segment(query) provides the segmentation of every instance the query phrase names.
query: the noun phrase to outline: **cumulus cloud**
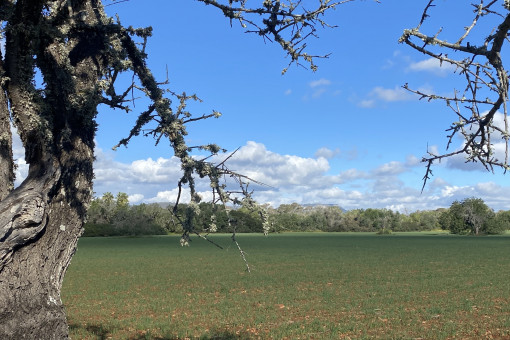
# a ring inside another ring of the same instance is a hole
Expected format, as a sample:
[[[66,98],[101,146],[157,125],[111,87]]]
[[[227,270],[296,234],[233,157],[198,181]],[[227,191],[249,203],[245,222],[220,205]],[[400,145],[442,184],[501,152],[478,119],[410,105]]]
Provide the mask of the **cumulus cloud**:
[[[148,159],[138,160],[128,163],[119,162],[114,159],[115,153],[111,151],[104,151],[100,148],[95,149],[96,158],[94,165],[95,178],[94,181],[94,190],[97,196],[101,196],[105,192],[124,192],[128,194],[131,203],[149,202],[150,199],[156,196],[157,192],[175,188],[180,176],[180,165],[178,159],[174,157],[167,159],[161,158],[157,160]]]
[[[154,183],[159,183],[171,180],[177,178],[180,173],[180,160],[176,157],[174,157],[167,159],[161,157],[154,161],[150,158],[143,160],[138,160],[131,163],[131,167],[133,175],[139,178],[141,182]]]
[[[468,185],[464,187],[457,187],[440,178],[435,178],[426,186],[425,191],[421,194],[421,174],[416,175],[413,171],[422,165],[416,156],[407,156],[404,162],[393,161],[377,166],[369,171],[362,171],[354,168],[330,175],[329,163],[325,157],[321,157],[322,161],[294,156],[277,154],[267,150],[263,144],[250,142],[240,150],[242,151],[238,160],[233,159],[232,165],[236,170],[250,172],[258,180],[269,182],[272,188],[258,188],[255,192],[255,198],[261,202],[277,205],[291,202],[305,203],[337,204],[347,209],[374,207],[394,209],[404,213],[419,210],[435,209],[441,207],[448,207],[452,201],[475,195],[482,198],[488,202],[494,202],[494,209],[503,206],[503,202],[510,203],[510,199],[505,198],[496,200],[490,198],[489,192],[495,192],[496,187],[503,193],[505,189],[496,184],[492,187],[485,185],[485,192],[474,185]],[[412,174],[417,180],[410,185],[403,180],[402,176]]]
[[[229,160],[229,165],[234,169],[256,180],[271,186],[299,186],[305,183],[317,182],[317,186],[319,181],[330,168],[329,163],[326,159],[321,157],[317,159],[309,158],[305,158],[293,155],[282,155],[268,151],[263,144],[249,141]]]
[[[268,203],[274,206],[296,202],[302,204],[336,204],[346,209],[367,208],[387,208],[405,213],[417,210],[425,210],[448,206],[454,201],[473,196],[481,198],[494,209],[506,209],[510,204],[510,198],[507,194],[510,188],[493,182],[485,182],[466,185],[454,185],[439,177],[435,177],[427,184],[425,191],[421,194],[421,176],[411,185],[403,181],[402,175],[408,176],[421,162],[414,156],[409,156],[403,161],[390,161],[366,171],[354,168],[331,174],[330,158],[344,156],[344,152],[323,147],[316,152],[316,158],[308,158],[295,155],[283,155],[270,151],[263,144],[252,141],[243,146],[229,161],[228,165],[233,169],[269,186],[250,185],[255,190],[254,196],[260,203]],[[131,204],[161,202],[175,202],[178,192],[176,185],[180,177],[180,164],[177,158],[140,159],[129,163],[115,161],[115,153],[96,148],[94,191],[98,197],[108,191],[113,193],[122,192],[127,193]],[[212,199],[207,181],[197,181],[197,188],[204,201]],[[189,191],[185,188],[181,194],[181,202],[189,202]],[[22,155],[19,142],[15,142],[16,155]],[[25,163],[20,159],[18,163]]]

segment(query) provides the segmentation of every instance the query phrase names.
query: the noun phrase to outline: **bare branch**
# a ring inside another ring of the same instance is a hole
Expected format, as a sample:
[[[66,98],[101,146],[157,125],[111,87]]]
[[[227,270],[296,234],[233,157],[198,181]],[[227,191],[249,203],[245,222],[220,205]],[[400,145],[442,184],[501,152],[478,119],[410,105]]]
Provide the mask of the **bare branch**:
[[[227,4],[219,0],[198,0],[207,5],[211,5],[221,10],[226,17],[230,19],[232,25],[233,20],[238,21],[247,33],[254,33],[270,41],[274,41],[278,43],[291,59],[288,66],[295,64],[302,67],[301,60],[305,61],[314,72],[318,68],[313,61],[318,58],[328,58],[329,54],[323,55],[313,55],[309,54],[305,51],[307,46],[305,40],[310,37],[317,37],[317,27],[328,28],[336,27],[328,24],[322,17],[328,11],[334,9],[340,5],[354,1],[355,0],[347,0],[332,2],[329,0],[317,0],[318,4],[316,8],[311,11],[301,7],[301,1],[293,1],[267,0],[263,1],[261,7],[255,8],[246,7],[246,1],[231,1]],[[240,6],[234,7],[232,6],[234,2]],[[284,73],[287,71],[288,67],[281,72]],[[299,7],[301,13],[296,13]]]
[[[403,87],[413,93],[420,95],[420,99],[444,101],[449,108],[455,113],[459,120],[453,123],[447,131],[452,131],[448,136],[447,150],[452,143],[455,135],[460,134],[464,140],[462,146],[454,151],[437,155],[430,154],[422,160],[427,164],[423,188],[432,175],[432,165],[437,161],[461,154],[465,154],[466,162],[479,162],[489,171],[493,171],[494,167],[500,167],[506,171],[509,167],[508,160],[508,148],[509,136],[507,118],[508,82],[508,76],[503,64],[502,51],[510,30],[510,14],[503,15],[491,7],[498,1],[492,1],[485,5],[483,0],[479,0],[479,4],[473,4],[475,15],[470,24],[466,26],[464,33],[453,43],[440,37],[441,30],[432,36],[421,32],[421,27],[428,15],[429,8],[433,6],[431,0],[424,10],[421,21],[416,28],[405,30],[400,40],[414,49],[435,59],[441,64],[445,62],[455,66],[460,75],[464,75],[466,84],[463,92],[454,91],[453,97],[413,90],[406,83]],[[491,33],[477,45],[469,42],[462,44],[467,39],[481,20],[498,19],[500,23],[495,25]],[[494,137],[496,132],[500,140],[495,141],[505,143],[505,153],[503,162],[498,159],[494,146]],[[442,51],[446,49],[466,57],[459,59],[450,58],[447,53],[439,53],[435,50]],[[504,126],[498,126],[494,120],[495,115],[499,112],[504,116]],[[424,42],[423,46],[418,45],[415,40]]]

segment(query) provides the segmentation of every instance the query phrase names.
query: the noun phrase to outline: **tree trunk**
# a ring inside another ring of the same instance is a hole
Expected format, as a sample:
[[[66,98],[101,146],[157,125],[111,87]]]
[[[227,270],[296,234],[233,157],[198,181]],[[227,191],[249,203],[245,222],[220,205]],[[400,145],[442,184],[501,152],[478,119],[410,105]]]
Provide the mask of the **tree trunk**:
[[[67,217],[70,212],[68,207],[62,207],[61,209],[57,209],[48,216],[49,221],[41,236],[29,245],[21,248],[13,254],[11,261],[4,267],[0,279],[0,330],[0,339],[64,339],[68,337],[68,328],[64,308],[61,301],[60,294],[64,274],[75,250],[81,223],[75,219],[71,221]],[[64,246],[54,247],[55,244],[66,245]]]
[[[63,151],[58,159],[52,159],[43,170],[32,167],[27,180],[0,204],[0,226],[10,225],[10,230],[2,234],[0,248],[0,284],[0,339],[64,339],[68,337],[68,327],[60,293],[65,272],[76,249],[77,241],[82,231],[83,218],[86,210],[84,202],[89,202],[92,176],[93,148],[77,138],[68,152]]]
[[[26,150],[25,158],[30,167],[27,179],[0,202],[0,339],[67,339],[68,327],[60,295],[64,275],[75,252],[92,192],[94,135],[96,126],[94,120],[101,95],[98,82],[104,75],[104,60],[101,56],[106,37],[99,33],[103,18],[99,1],[66,1],[64,6],[47,7],[45,1],[37,0],[16,1],[6,28],[5,60],[0,66],[5,72],[2,85],[8,95],[12,118]],[[43,90],[35,88],[33,78],[36,66],[46,82]],[[49,15],[48,8],[59,12]],[[70,33],[67,37],[61,36],[64,32]],[[0,124],[3,115],[0,110]]]

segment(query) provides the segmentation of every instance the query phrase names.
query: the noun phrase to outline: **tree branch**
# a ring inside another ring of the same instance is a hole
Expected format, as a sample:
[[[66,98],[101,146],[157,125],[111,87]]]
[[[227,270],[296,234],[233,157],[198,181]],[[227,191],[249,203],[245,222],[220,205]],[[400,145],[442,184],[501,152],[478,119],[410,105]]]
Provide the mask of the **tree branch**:
[[[254,33],[271,41],[277,42],[291,59],[287,67],[281,73],[285,73],[291,64],[301,65],[301,60],[305,61],[314,72],[317,68],[313,59],[320,58],[328,58],[329,54],[323,55],[310,55],[305,51],[307,46],[304,41],[309,37],[316,37],[317,24],[323,27],[336,27],[330,25],[321,18],[327,11],[334,9],[338,6],[355,0],[347,0],[332,2],[329,0],[317,0],[318,4],[316,8],[312,10],[302,8],[299,14],[295,14],[302,1],[295,1],[265,0],[260,7],[256,8],[246,7],[246,0],[230,1],[228,5],[218,0],[198,0],[207,5],[211,5],[221,10],[226,17],[230,19],[232,25],[233,20],[237,20],[247,33]],[[240,5],[233,8],[233,2]]]
[[[420,30],[434,1],[431,0],[425,8],[420,22],[416,28],[405,30],[399,41],[406,44],[412,48],[437,60],[441,63],[446,62],[457,67],[465,77],[465,90],[458,96],[456,90],[453,97],[444,96],[413,90],[406,83],[403,87],[413,93],[420,95],[422,99],[444,101],[449,108],[453,110],[459,119],[446,131],[453,131],[448,137],[447,150],[453,140],[453,136],[460,134],[464,138],[463,146],[452,152],[424,157],[422,161],[427,163],[422,192],[427,181],[432,175],[432,165],[437,161],[461,154],[466,155],[466,162],[480,162],[487,170],[492,171],[494,167],[501,167],[505,171],[510,168],[508,161],[508,149],[509,135],[507,119],[508,81],[508,76],[504,67],[501,53],[510,31],[510,14],[503,15],[491,7],[498,2],[494,0],[485,5],[483,0],[479,0],[479,4],[473,4],[475,16],[462,35],[453,44],[439,37],[440,32],[433,35],[424,34]],[[500,23],[493,28],[493,34],[488,34],[486,39],[477,45],[470,43],[462,44],[481,20],[488,17],[503,19]],[[500,161],[495,154],[494,143],[492,136],[494,132],[498,132],[505,146],[504,162]],[[446,49],[468,56],[463,59],[454,59],[443,53],[436,53],[437,49],[441,50]],[[494,117],[502,108],[504,119],[504,127],[498,126],[495,122]],[[424,46],[420,46],[412,40],[417,39],[424,42]],[[483,62],[477,61],[484,58]]]

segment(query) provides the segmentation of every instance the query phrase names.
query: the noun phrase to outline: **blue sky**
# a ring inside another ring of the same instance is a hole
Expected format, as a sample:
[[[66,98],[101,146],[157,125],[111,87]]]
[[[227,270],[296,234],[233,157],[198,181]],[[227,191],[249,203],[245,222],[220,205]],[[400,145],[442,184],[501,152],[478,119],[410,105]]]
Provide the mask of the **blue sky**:
[[[158,79],[165,80],[167,67],[171,90],[178,92],[196,93],[204,102],[189,107],[198,114],[221,111],[222,118],[199,122],[189,128],[189,145],[214,142],[229,150],[241,147],[229,166],[273,187],[256,187],[255,199],[276,206],[285,202],[338,204],[346,209],[376,207],[408,212],[449,206],[453,200],[472,196],[481,197],[494,209],[510,209],[510,178],[498,171],[493,175],[473,166],[466,166],[462,158],[452,159],[434,167],[435,175],[421,194],[422,179],[426,168],[419,161],[428,148],[443,150],[447,142],[445,130],[456,118],[443,104],[422,102],[400,87],[408,82],[412,88],[448,93],[463,85],[449,67],[442,67],[397,41],[404,29],[416,27],[427,0],[400,1],[394,0],[356,1],[342,5],[324,18],[338,28],[319,30],[319,38],[308,41],[309,53],[331,55],[329,59],[317,60],[319,68],[316,73],[293,65],[283,77],[280,72],[289,62],[279,46],[246,33],[234,23],[233,28],[217,9],[192,0],[131,0],[106,7],[109,14],[118,14],[124,25],[153,26],[154,33],[148,44],[149,64]],[[128,193],[132,203],[168,201],[174,200],[179,166],[167,144],[154,147],[153,139],[138,137],[128,147],[112,151],[111,147],[127,134],[137,115],[99,108],[95,191],[98,196],[107,191]],[[463,5],[439,0],[425,31],[433,34],[441,26],[446,26],[445,37],[462,31],[471,18],[468,5],[466,11],[452,16]],[[144,100],[139,100],[133,111],[143,110]],[[314,1],[306,0],[304,4],[311,7]],[[202,187],[206,199],[207,184]]]

